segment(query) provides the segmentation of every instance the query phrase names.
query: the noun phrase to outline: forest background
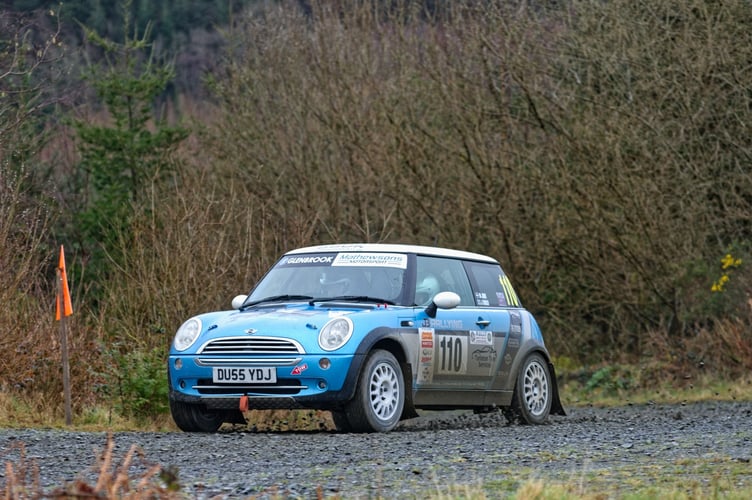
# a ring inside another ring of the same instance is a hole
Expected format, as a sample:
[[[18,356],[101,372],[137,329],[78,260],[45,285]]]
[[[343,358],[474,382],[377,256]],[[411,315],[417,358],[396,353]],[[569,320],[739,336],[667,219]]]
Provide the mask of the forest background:
[[[361,241],[438,245],[489,254],[501,261],[525,305],[538,317],[559,371],[617,390],[654,385],[657,380],[685,386],[707,375],[730,380],[748,377],[752,365],[752,12],[747,1],[666,0],[459,2],[410,1],[213,1],[81,0],[62,3],[20,0],[0,5],[0,338],[0,393],[8,405],[23,405],[33,413],[63,414],[58,323],[54,320],[58,249],[64,243],[74,311],[68,322],[74,413],[84,420],[103,408],[111,415],[149,419],[167,413],[165,359],[174,331],[188,316],[227,307],[235,294],[245,293],[283,251],[308,244]]]

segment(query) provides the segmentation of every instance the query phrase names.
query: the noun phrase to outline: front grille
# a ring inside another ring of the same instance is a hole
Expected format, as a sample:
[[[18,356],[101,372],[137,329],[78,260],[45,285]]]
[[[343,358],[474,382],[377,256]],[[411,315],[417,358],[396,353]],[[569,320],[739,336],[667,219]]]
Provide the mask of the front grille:
[[[294,366],[298,364],[302,361],[302,357],[292,357],[282,358],[275,357],[249,358],[233,356],[225,358],[196,358],[195,363],[200,366]]]
[[[247,336],[249,337],[226,337],[214,339],[208,342],[198,350],[197,364],[203,366],[293,366],[299,364],[305,351],[301,345],[295,340],[275,337]],[[294,395],[307,388],[296,379],[279,379],[276,384],[250,384],[252,385],[214,383],[211,378],[198,380],[193,388],[203,395],[208,396],[243,394],[261,394],[275,396]]]
[[[306,352],[299,343],[290,339],[271,337],[252,337],[230,337],[214,339],[210,341],[198,350],[198,354],[209,355],[247,355],[290,354],[302,354]]]

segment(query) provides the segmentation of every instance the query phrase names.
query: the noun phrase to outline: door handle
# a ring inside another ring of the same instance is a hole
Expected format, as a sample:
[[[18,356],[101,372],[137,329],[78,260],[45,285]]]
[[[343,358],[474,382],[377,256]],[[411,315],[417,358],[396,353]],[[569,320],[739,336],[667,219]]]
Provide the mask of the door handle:
[[[477,325],[485,327],[486,326],[490,325],[491,321],[489,320],[483,320],[482,318],[478,318],[478,319],[476,322]]]

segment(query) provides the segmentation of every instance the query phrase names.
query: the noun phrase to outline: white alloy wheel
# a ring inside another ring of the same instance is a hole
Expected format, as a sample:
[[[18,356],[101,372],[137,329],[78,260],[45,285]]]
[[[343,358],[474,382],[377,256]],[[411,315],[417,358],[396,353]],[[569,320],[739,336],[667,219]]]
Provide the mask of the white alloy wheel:
[[[550,412],[552,404],[552,383],[548,364],[540,353],[535,352],[529,355],[522,364],[517,379],[512,405],[513,413],[520,418],[523,423],[532,424],[540,424],[544,423]]]
[[[531,415],[538,417],[547,412],[547,405],[549,398],[549,384],[547,371],[538,359],[533,359],[526,366],[523,376],[523,402],[528,409]]]
[[[388,421],[393,418],[396,412],[401,393],[398,377],[392,365],[386,362],[377,364],[371,374],[369,385],[369,389],[371,409],[378,418],[383,421]]]
[[[346,412],[349,422],[352,426],[352,430],[362,432],[385,432],[393,429],[399,422],[404,407],[405,397],[405,386],[402,371],[398,361],[389,351],[377,349],[370,353],[363,366],[354,397],[347,405]]]

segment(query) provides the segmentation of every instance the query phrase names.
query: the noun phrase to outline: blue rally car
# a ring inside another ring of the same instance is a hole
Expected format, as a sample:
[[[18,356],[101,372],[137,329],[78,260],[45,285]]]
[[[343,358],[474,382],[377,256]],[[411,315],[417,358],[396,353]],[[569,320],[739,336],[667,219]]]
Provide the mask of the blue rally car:
[[[187,320],[177,331],[168,358],[171,415],[179,428],[189,432],[216,432],[223,422],[245,423],[243,412],[250,409],[329,409],[338,430],[350,432],[390,431],[403,419],[417,416],[416,409],[473,409],[480,413],[500,408],[509,417],[531,424],[542,424],[550,413],[565,414],[559,399],[554,369],[540,330],[533,316],[522,306],[506,274],[495,259],[475,253],[431,247],[387,244],[345,244],[308,247],[287,252],[248,294],[237,296],[232,302],[232,310],[202,314]]]

